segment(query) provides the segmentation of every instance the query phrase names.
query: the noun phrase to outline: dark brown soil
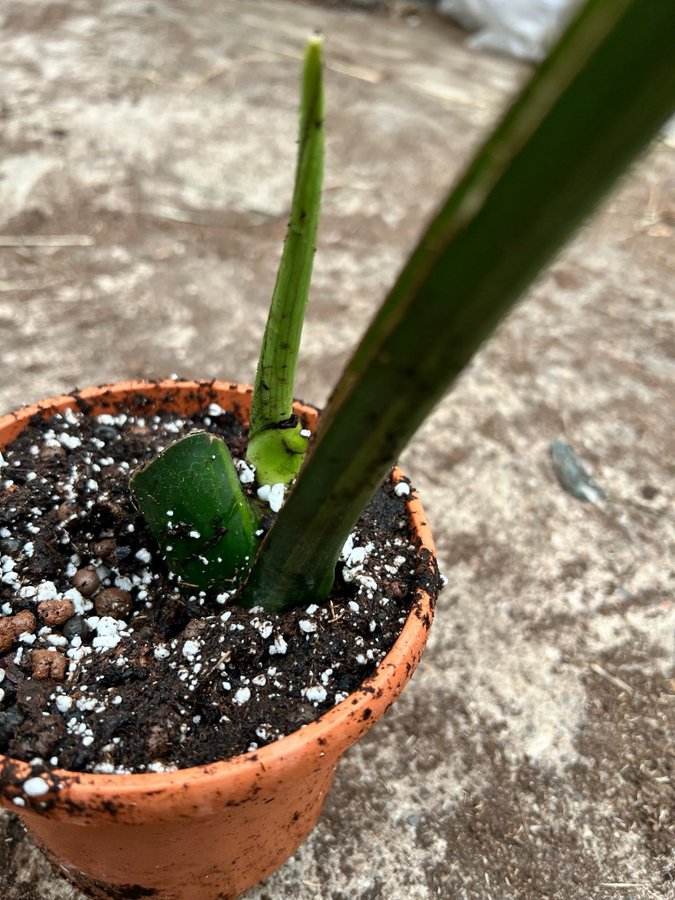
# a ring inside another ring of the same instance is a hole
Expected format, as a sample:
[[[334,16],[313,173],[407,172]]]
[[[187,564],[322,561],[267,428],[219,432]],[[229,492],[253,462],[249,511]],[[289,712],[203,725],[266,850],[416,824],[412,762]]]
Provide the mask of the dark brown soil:
[[[258,748],[312,721],[355,689],[375,669],[399,633],[418,587],[437,587],[435,570],[410,542],[404,491],[386,483],[367,509],[344,556],[330,601],[278,615],[238,607],[226,596],[210,597],[182,592],[168,571],[127,490],[128,472],[174,439],[198,427],[222,435],[236,458],[243,458],[246,437],[238,418],[213,406],[205,393],[203,412],[189,422],[166,415],[144,415],[142,397],[121,416],[58,415],[48,420],[39,415],[5,451],[0,488],[0,546],[3,574],[0,589],[0,666],[3,697],[0,703],[0,752],[34,764],[34,777],[45,779],[50,768],[102,772],[154,771],[198,765]]]

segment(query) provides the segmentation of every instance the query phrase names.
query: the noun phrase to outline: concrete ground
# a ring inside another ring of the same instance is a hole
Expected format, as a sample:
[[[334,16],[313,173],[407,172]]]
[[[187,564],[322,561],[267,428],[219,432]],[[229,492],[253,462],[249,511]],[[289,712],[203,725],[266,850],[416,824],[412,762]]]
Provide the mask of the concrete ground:
[[[426,502],[448,583],[422,669],[390,715],[344,760],[318,829],[284,869],[247,895],[250,900],[479,900],[648,900],[675,895],[675,636],[673,495],[675,147],[664,140],[655,145],[513,314],[415,440],[403,460]],[[0,411],[85,384],[170,373],[251,380],[288,211],[295,144],[297,70],[303,37],[315,26],[326,32],[329,134],[325,207],[297,394],[321,404],[425,219],[525,73],[515,62],[467,52],[460,32],[428,15],[418,20],[288,2],[220,0],[6,0],[0,13],[0,141]],[[7,900],[73,900],[80,895],[51,873],[11,816],[0,817],[0,895]],[[581,503],[561,489],[552,472],[548,447],[553,438],[566,439],[591,466],[611,500],[596,506]]]

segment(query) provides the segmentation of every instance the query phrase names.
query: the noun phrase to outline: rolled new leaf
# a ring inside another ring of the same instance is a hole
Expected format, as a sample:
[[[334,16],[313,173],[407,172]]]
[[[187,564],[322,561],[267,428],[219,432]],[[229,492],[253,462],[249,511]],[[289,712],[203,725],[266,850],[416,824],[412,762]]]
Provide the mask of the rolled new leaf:
[[[324,101],[322,71],[322,37],[314,37],[308,42],[303,65],[297,164],[290,219],[258,363],[251,410],[251,421],[247,458],[255,466],[258,480],[262,484],[290,483],[299,471],[309,442],[302,425],[293,414],[293,398],[296,366],[304,316],[308,298],[319,218],[324,160]]]
[[[172,572],[179,576],[182,583],[193,590],[212,593],[229,589],[249,570],[257,548],[258,540],[255,534],[258,527],[257,515],[242,490],[238,475],[226,444],[217,436],[202,432],[187,436],[170,446],[152,461],[135,472],[130,479],[130,487],[138,505]]]

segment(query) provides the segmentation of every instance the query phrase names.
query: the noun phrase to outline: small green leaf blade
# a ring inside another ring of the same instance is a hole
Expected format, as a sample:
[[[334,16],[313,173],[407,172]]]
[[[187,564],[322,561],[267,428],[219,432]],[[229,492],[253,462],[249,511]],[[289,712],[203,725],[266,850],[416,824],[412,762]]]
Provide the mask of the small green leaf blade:
[[[250,569],[258,544],[258,517],[242,490],[236,469],[226,444],[218,436],[202,432],[185,437],[171,445],[156,458],[135,472],[130,479],[130,486],[136,501],[172,572],[179,576],[185,586],[210,593],[234,588],[236,582]]]
[[[258,480],[261,484],[290,483],[298,473],[308,444],[300,434],[301,426],[293,428],[293,396],[298,353],[309,292],[319,221],[324,164],[324,142],[323,39],[314,35],[306,46],[302,74],[297,164],[290,219],[258,362],[251,411],[251,424],[247,457],[257,470]]]

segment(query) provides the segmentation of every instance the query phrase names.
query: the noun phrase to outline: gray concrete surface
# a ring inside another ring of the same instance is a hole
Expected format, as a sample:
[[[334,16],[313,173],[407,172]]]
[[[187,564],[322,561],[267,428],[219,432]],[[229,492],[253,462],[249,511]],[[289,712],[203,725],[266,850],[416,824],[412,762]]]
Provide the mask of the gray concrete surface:
[[[425,498],[448,583],[424,664],[404,696],[383,722],[345,760],[317,831],[283,869],[247,896],[252,900],[425,900],[434,899],[649,900],[674,895],[675,630],[673,492],[675,147],[658,142],[516,311],[418,436],[403,460]],[[219,0],[72,0],[68,3],[6,0],[0,12],[2,156],[0,160],[0,410],[86,384],[142,375],[179,374],[251,379],[287,214],[294,154],[297,65],[306,30],[319,25],[327,35],[329,132],[326,198],[298,394],[321,403],[426,217],[524,74],[509,60],[470,54],[452,26],[426,15],[415,28],[405,19],[287,2]],[[0,817],[0,895],[8,900],[72,900],[78,895],[48,869],[11,817]],[[599,508],[580,503],[561,490],[551,471],[547,447],[555,436],[569,440],[613,498]]]

